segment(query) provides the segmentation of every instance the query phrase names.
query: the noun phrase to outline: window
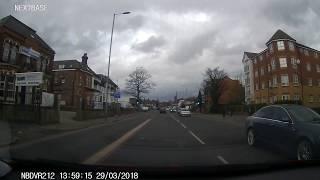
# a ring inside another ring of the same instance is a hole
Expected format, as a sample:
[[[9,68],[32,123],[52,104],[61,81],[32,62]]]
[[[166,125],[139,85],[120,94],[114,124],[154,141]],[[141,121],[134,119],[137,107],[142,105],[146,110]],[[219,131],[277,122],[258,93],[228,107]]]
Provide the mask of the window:
[[[302,53],[303,53],[303,49],[301,48],[299,48],[299,52]]]
[[[299,101],[300,100],[300,96],[298,95],[294,95],[293,98],[294,101]]]
[[[316,52],[314,52],[314,57],[317,58],[318,58],[318,53]]]
[[[304,54],[307,56],[309,56],[309,52],[306,48],[304,51]]]
[[[291,61],[292,68],[296,69],[297,67],[297,60],[293,57],[292,56]]]
[[[282,95],[281,98],[283,101],[288,100],[290,100],[290,95],[284,94],[286,95]]]
[[[268,72],[272,71],[271,70],[270,64],[268,64]]]
[[[278,107],[273,107],[273,118],[274,120],[278,120],[284,122],[289,122],[290,120],[289,116],[288,115],[282,108]]]
[[[272,117],[272,113],[273,115],[271,107],[266,107],[264,108],[263,108],[257,111],[254,115],[255,117],[266,118],[271,119]]]
[[[294,51],[294,43],[289,41],[288,45],[289,43],[289,49],[290,51]]]
[[[13,64],[16,64],[16,58],[17,48],[16,47],[12,47],[11,52],[10,58],[10,62]]]
[[[273,87],[276,87],[277,85],[277,76],[275,76],[277,75],[273,76]]]
[[[278,98],[276,97],[278,96],[274,96],[273,98],[273,102],[276,102]]]
[[[281,85],[284,86],[288,86],[289,84],[289,79],[287,74],[285,75],[281,75]]]
[[[61,83],[64,84],[65,83],[65,79],[63,79],[65,78],[61,79]]]
[[[319,74],[320,70],[320,65],[318,63],[316,66],[316,70]]]
[[[265,83],[263,81],[261,84],[261,88],[262,90],[265,89]]]
[[[254,59],[254,64],[258,63],[257,62],[257,59],[255,57]]]
[[[265,68],[261,67],[261,75],[264,75],[264,69]]]
[[[60,69],[64,69],[65,65],[63,64],[61,64],[61,66],[60,64],[58,68]]]
[[[296,74],[294,74],[293,77],[293,82],[296,86],[299,82],[298,75]]]
[[[277,69],[276,68],[276,63],[273,57],[271,61],[272,69],[273,70]]]
[[[3,60],[4,62],[8,62],[9,53],[10,49],[10,47],[9,43],[4,43],[3,52]]]
[[[40,60],[36,60],[36,67],[37,71],[40,71],[41,65],[41,61]]]
[[[256,90],[259,90],[259,86],[257,82],[256,85]]]
[[[255,71],[255,77],[258,77],[258,71]]]
[[[287,66],[287,62],[286,58],[279,58],[280,68],[286,68]]]
[[[273,46],[272,41],[269,46],[269,49],[270,53],[273,53]]]
[[[43,60],[42,63],[42,71],[45,72],[46,70],[46,62],[47,64],[46,60]]]
[[[312,86],[313,82],[312,83],[312,78],[308,78],[308,86]]]
[[[310,103],[313,103],[314,101],[314,99],[313,95],[310,95],[308,100],[309,100]]]
[[[260,62],[261,61],[263,60],[263,56],[261,54],[259,57]]]
[[[269,53],[270,52],[266,51],[266,57],[269,57]]]
[[[272,87],[272,81],[270,80],[269,79],[268,84],[269,86],[267,87]]]
[[[285,49],[284,42],[285,41],[277,41],[277,44],[278,50],[284,50]]]
[[[306,66],[307,71],[311,71],[311,67],[310,63],[307,63]]]

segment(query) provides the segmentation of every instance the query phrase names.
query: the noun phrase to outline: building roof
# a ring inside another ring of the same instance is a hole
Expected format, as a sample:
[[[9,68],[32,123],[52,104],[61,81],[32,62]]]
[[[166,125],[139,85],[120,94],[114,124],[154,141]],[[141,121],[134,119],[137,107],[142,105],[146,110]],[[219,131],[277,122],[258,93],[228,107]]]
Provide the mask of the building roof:
[[[269,44],[271,41],[281,39],[288,39],[293,41],[297,41],[296,40],[280,29],[279,28],[267,42],[266,44]]]
[[[63,69],[79,69],[92,73],[94,75],[96,75],[96,73],[87,65],[80,62],[76,60],[56,60],[58,61],[54,61],[53,69],[55,70],[58,69],[62,69],[60,68],[59,67],[59,65],[64,65],[64,68]]]
[[[246,54],[248,58],[252,59],[258,55],[258,53],[246,52],[243,53]]]
[[[11,15],[10,15],[0,19],[0,26],[6,27],[7,28],[19,34],[24,37],[34,37],[35,40],[42,45],[42,46],[50,51],[52,51],[52,53],[56,53],[55,52],[41,37],[36,34],[36,31],[31,28],[17,19]]]
[[[298,46],[304,48],[309,49],[313,51],[319,52],[319,50],[314,49],[302,44],[298,43],[295,44]]]
[[[117,87],[119,86],[111,80],[111,79],[106,76],[102,74],[97,74],[97,75],[102,81],[102,82],[106,83],[108,78],[109,85],[110,84],[114,86]]]

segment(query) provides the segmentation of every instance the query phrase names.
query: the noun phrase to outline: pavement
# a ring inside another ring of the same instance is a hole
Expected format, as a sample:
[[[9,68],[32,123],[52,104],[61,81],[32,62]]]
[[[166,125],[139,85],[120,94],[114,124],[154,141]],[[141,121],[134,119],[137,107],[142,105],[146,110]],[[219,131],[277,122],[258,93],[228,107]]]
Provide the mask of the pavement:
[[[96,120],[97,124],[88,126],[83,125],[81,129],[77,129],[60,133],[56,133],[40,138],[0,148],[0,156],[7,151],[7,157],[19,159],[28,159],[37,160],[42,159],[75,163],[107,165],[132,166],[192,166],[194,165],[199,166],[233,164],[246,164],[272,162],[284,161],[288,158],[283,154],[268,147],[249,147],[246,143],[244,124],[245,116],[238,115],[222,117],[221,115],[199,114],[194,114],[190,117],[181,117],[174,113],[161,114],[157,111],[150,111],[148,112],[139,112],[124,116],[117,117],[112,121],[106,123],[102,120]]]
[[[70,118],[65,118],[58,123],[40,125],[42,124],[32,123],[12,122],[8,122],[2,121],[1,127],[5,132],[8,131],[8,126],[10,131],[10,142],[8,143],[8,140],[5,141],[0,139],[0,142],[4,142],[1,144],[16,144],[22,143],[39,138],[46,136],[54,135],[56,134],[85,128],[101,124],[111,123],[122,119],[131,115],[129,114],[124,114],[122,115],[116,115],[112,117],[104,118],[92,119],[81,121],[77,121]],[[7,135],[6,138],[9,139]]]

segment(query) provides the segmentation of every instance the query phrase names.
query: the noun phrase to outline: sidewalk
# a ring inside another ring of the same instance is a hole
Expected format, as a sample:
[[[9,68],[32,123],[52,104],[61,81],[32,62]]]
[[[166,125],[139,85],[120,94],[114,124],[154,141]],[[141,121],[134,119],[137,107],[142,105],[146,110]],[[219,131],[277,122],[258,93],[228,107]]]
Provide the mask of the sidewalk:
[[[21,123],[16,122],[12,123],[12,122],[8,125],[10,129],[9,128],[10,134],[6,137],[10,136],[11,138],[11,143],[9,144],[18,144],[41,138],[48,136],[66,132],[71,131],[82,129],[103,124],[111,124],[115,122],[120,121],[120,119],[126,119],[133,115],[131,114],[126,114],[122,115],[118,115],[111,117],[105,118],[93,119],[82,121],[78,121],[70,119],[61,121],[60,123],[54,124],[42,125],[31,123]]]

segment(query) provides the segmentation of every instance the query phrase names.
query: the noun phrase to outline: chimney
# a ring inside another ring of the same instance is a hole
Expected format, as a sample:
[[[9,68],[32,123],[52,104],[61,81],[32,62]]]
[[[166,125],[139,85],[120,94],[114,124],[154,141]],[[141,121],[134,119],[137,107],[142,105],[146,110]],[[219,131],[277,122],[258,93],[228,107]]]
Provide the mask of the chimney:
[[[87,53],[83,53],[85,54],[82,56],[82,64],[87,65],[87,62],[88,58]]]

